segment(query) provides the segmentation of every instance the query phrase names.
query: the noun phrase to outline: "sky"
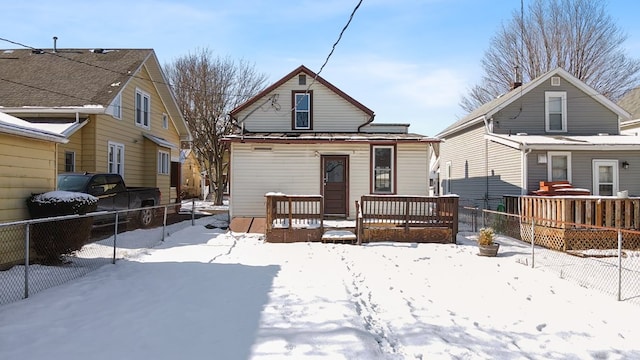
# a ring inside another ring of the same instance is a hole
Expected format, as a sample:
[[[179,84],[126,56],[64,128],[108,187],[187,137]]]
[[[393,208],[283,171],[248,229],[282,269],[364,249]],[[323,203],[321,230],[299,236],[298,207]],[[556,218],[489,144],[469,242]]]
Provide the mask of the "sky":
[[[134,1],[34,0],[5,3],[2,7],[2,26],[0,37],[9,41],[0,41],[0,48],[52,48],[54,36],[58,36],[58,48],[153,48],[163,65],[200,50],[207,49],[217,56],[246,61],[254,65],[257,71],[268,76],[268,84],[275,82],[300,65],[319,71],[359,0],[242,0],[146,0]],[[480,80],[482,72],[480,63],[492,37],[520,6],[520,0],[364,0],[320,75],[328,81],[373,110],[379,123],[409,123],[411,132],[433,136],[466,113],[459,107],[461,97]],[[610,0],[607,8],[614,21],[629,37],[623,45],[629,56],[640,58],[640,28],[637,24],[640,1]],[[532,0],[524,0],[525,7]]]
[[[26,299],[0,306],[0,359],[8,359],[212,359],[237,360],[277,359],[378,360],[407,359],[640,359],[640,303],[616,299],[558,276],[546,267],[527,267],[528,245],[500,235],[496,240],[501,244],[498,257],[477,257],[476,234],[460,233],[456,244],[423,244],[386,242],[355,245],[311,243],[274,244],[264,242],[261,234],[227,232],[213,226],[225,227],[225,214],[171,225],[164,242],[153,241],[149,228],[118,234],[119,259],[115,265],[109,263],[80,278],[37,293]],[[84,247],[79,258],[103,248],[110,255],[109,238]],[[1,275],[24,273],[19,265]],[[45,273],[48,268],[34,265],[30,272]],[[74,271],[74,264],[68,264],[67,271]],[[544,259],[542,250],[536,256]]]

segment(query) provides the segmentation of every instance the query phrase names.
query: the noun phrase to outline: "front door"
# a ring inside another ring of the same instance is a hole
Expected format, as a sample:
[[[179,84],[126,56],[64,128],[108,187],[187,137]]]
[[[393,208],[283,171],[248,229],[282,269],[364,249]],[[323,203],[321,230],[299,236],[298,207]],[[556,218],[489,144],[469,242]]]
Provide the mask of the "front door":
[[[618,160],[593,160],[593,194],[601,196],[612,196],[617,194],[618,190]]]
[[[324,214],[327,216],[347,217],[347,195],[348,173],[348,156],[322,156],[322,173],[323,177],[322,181],[324,201]]]

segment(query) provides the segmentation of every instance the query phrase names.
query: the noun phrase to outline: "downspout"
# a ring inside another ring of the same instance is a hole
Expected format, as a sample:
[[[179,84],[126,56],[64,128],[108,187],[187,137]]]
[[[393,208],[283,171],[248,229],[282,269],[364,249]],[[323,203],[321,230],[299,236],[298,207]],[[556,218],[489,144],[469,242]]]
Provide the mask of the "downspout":
[[[372,114],[368,121],[364,123],[359,126],[358,125],[357,132],[359,133],[361,132],[361,128],[373,122],[374,120],[375,114]]]
[[[528,156],[532,151],[532,149],[527,147],[526,141],[525,143],[524,141],[521,149],[522,153],[521,169],[522,179],[521,195],[526,195],[528,192]]]
[[[485,138],[485,149],[484,153],[485,159],[485,167],[484,171],[485,177],[485,185],[484,206],[485,209],[489,209],[489,188],[488,155],[488,144],[489,140]],[[490,134],[489,130],[488,121],[485,115],[482,117],[485,127],[485,134]]]

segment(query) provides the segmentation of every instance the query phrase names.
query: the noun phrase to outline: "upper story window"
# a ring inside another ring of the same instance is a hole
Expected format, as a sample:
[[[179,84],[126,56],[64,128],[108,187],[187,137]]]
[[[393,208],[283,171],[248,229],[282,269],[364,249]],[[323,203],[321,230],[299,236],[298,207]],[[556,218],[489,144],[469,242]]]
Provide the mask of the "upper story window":
[[[384,193],[389,194],[394,192],[394,171],[395,169],[394,146],[378,146],[374,145],[372,148],[372,174],[373,193]]]
[[[112,102],[110,107],[110,111],[112,116],[117,119],[122,119],[122,100],[121,93],[118,93]]]
[[[163,129],[168,129],[168,122],[169,124],[168,115],[165,113],[163,113],[162,116],[162,125]]]
[[[312,115],[312,111],[313,91],[293,91],[292,96],[293,107],[292,116],[292,129],[297,130],[313,130]]]
[[[548,132],[567,132],[567,105],[566,92],[545,92],[545,130]]]
[[[150,101],[150,95],[142,91],[143,90],[136,89],[135,96],[135,121],[136,125],[146,128],[150,128],[150,110],[151,106]]]

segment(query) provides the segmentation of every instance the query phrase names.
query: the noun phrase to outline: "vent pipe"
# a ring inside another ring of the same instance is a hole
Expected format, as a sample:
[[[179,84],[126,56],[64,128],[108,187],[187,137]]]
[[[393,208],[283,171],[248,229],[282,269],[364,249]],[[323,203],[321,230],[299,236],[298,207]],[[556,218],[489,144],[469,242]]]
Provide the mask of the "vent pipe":
[[[522,86],[522,78],[520,74],[519,67],[517,64],[514,68],[514,82],[512,83],[511,90],[515,89],[521,86]]]
[[[57,51],[57,42],[58,38],[59,37],[55,36],[53,38],[53,52],[56,53]]]

